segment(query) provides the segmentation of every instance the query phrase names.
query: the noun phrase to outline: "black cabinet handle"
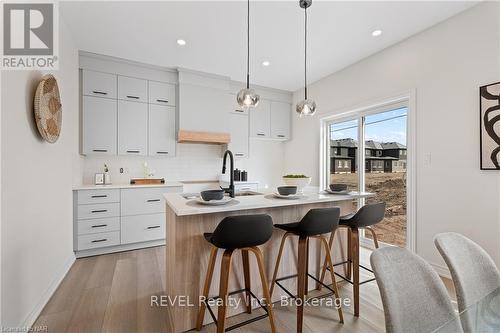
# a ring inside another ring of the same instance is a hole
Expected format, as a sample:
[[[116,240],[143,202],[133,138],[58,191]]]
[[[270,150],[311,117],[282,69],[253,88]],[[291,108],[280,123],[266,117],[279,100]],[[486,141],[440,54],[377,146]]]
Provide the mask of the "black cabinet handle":
[[[242,110],[236,109],[235,112],[245,113],[244,112],[244,110]]]
[[[265,134],[263,133],[257,133],[258,136],[265,136]]]
[[[158,99],[155,101],[163,103],[168,103],[168,100]]]
[[[95,94],[103,95],[107,95],[107,93],[106,92],[98,91],[91,91]]]
[[[91,241],[93,243],[95,243],[107,241],[107,239],[100,239]]]
[[[153,229],[160,228],[160,227],[158,224],[157,226],[152,226],[146,228],[148,229]]]
[[[100,224],[98,225],[93,225],[92,228],[98,228],[105,227],[108,225],[106,224]]]
[[[125,152],[130,153],[140,153],[140,151],[138,150],[128,150]]]
[[[128,95],[125,97],[132,99],[138,99],[141,97],[136,96]]]
[[[244,156],[244,154],[242,153],[235,153],[235,156],[240,157]]]
[[[155,153],[160,154],[169,154],[169,152],[167,151],[158,151]]]
[[[148,202],[158,202],[162,199],[150,199],[148,200],[146,201]]]
[[[90,212],[92,213],[101,213],[109,211],[106,209],[102,209],[104,210],[94,210]]]
[[[284,138],[286,136],[284,135],[277,135],[277,137]]]
[[[106,152],[109,150],[103,149],[93,149],[93,152]]]
[[[105,198],[108,196],[106,195],[92,195],[91,198]]]

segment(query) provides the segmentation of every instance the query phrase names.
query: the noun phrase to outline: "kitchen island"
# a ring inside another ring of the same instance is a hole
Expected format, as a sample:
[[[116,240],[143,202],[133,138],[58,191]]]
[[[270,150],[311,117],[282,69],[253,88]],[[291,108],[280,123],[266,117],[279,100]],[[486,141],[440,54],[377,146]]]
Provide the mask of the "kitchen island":
[[[224,217],[234,215],[267,214],[271,216],[274,224],[297,222],[312,208],[340,207],[341,215],[350,214],[354,209],[353,200],[374,195],[370,193],[353,193],[342,195],[315,192],[307,192],[299,199],[281,199],[274,197],[272,193],[264,193],[256,195],[251,192],[238,196],[230,203],[220,206],[209,206],[198,203],[196,199],[176,193],[164,193],[166,204],[166,290],[169,328],[169,332],[183,332],[195,328],[200,296],[207,270],[211,245],[204,238],[203,233],[212,232]],[[269,283],[270,283],[283,231],[275,229],[272,237],[267,243],[260,247],[264,256],[264,263]],[[286,242],[278,276],[286,276],[296,274],[297,253],[297,238]],[[311,240],[309,252],[309,273],[319,276],[324,257],[321,253],[319,241]],[[236,254],[232,262],[229,291],[242,289],[244,280],[241,255]],[[338,231],[333,248],[333,261],[337,262],[346,257],[344,229]],[[258,269],[255,261],[251,258],[250,263],[251,289],[257,297],[263,298]],[[210,289],[209,296],[218,296],[221,252],[219,254]],[[228,317],[245,311],[244,301],[238,306],[228,307]],[[286,295],[280,288],[276,288],[273,297],[273,303]],[[292,279],[282,283],[292,291],[296,290],[296,280]],[[207,311],[204,322],[206,324],[213,321]],[[309,290],[314,289],[315,285],[309,282]],[[343,269],[338,265],[338,271]]]

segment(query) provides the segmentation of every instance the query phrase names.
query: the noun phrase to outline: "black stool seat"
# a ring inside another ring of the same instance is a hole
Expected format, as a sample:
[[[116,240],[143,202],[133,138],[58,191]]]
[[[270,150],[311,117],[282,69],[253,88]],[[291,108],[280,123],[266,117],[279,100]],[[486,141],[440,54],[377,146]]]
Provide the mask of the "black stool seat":
[[[272,219],[269,215],[261,214],[257,215],[251,215],[233,216],[225,217],[218,225],[213,233],[204,233],[204,238],[213,245],[219,248],[226,249],[237,249],[262,245],[268,241],[271,237],[273,224]]]
[[[384,219],[386,203],[377,203],[375,204],[368,204],[362,207],[355,213],[340,217],[339,224],[345,226],[361,228],[367,227],[378,223]]]
[[[292,233],[299,236],[306,237],[319,235],[332,232],[333,230],[338,224],[340,214],[340,210],[337,206],[333,208],[324,208],[312,209],[304,216],[300,222],[297,222],[285,224],[276,224],[275,227]]]

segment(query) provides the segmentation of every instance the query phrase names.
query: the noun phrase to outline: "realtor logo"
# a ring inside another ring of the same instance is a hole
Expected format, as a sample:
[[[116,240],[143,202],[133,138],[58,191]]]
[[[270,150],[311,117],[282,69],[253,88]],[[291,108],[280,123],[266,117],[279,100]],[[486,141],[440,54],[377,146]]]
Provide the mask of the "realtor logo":
[[[3,12],[2,16],[3,20],[3,40],[2,44],[3,48],[1,66],[2,69],[56,69],[57,59],[56,53],[57,19],[55,9],[56,3],[16,3],[4,3],[2,7]]]

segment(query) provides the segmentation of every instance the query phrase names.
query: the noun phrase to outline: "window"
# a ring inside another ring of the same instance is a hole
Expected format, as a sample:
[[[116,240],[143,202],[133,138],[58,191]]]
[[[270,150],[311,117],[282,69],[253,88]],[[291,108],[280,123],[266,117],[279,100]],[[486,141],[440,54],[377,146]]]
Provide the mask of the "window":
[[[342,161],[339,160],[338,163],[338,168],[341,168],[342,166]]]
[[[405,171],[407,150],[401,147],[406,147],[407,119],[407,107],[394,107],[379,111],[369,110],[354,113],[353,117],[327,123],[329,140],[344,144],[349,144],[352,160],[348,161],[344,159],[344,169],[340,172],[325,174],[323,179],[330,183],[345,183],[353,190],[375,192],[377,196],[359,200],[359,204],[381,202],[386,202],[387,207],[392,207],[391,211],[386,211],[386,218],[374,227],[380,241],[394,245],[405,246],[406,242],[407,223],[406,216],[406,176]],[[357,169],[360,161],[364,164],[365,168]],[[350,169],[348,162],[353,163]],[[365,233],[366,238],[372,236]],[[399,160],[402,156],[403,162]]]

